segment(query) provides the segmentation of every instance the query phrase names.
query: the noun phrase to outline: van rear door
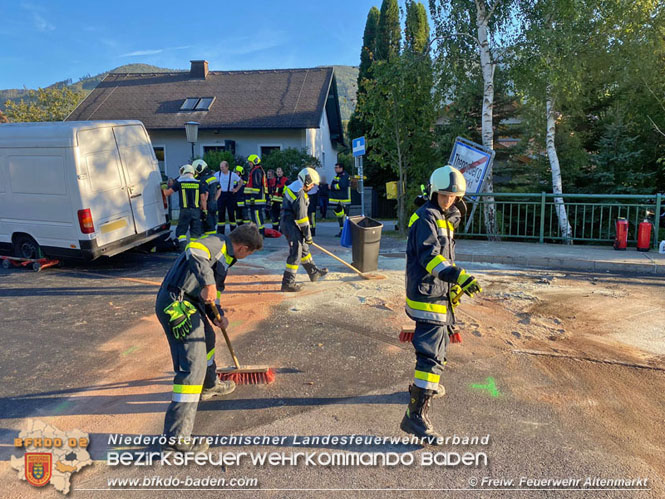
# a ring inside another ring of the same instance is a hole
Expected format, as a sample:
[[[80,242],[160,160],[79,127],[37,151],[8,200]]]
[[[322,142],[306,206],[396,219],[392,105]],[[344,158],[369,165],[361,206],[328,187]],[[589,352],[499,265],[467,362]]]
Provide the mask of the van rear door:
[[[136,233],[141,233],[162,225],[166,222],[164,205],[161,192],[161,176],[151,143],[144,128],[139,124],[133,125],[114,126],[113,130],[118,149],[121,162],[126,176],[129,196],[133,214]]]
[[[79,161],[86,166],[89,176],[89,188],[81,187],[82,206],[91,210],[96,235],[97,245],[102,246],[126,237],[132,236],[136,233],[125,175],[123,171],[112,127],[78,130],[79,155]]]

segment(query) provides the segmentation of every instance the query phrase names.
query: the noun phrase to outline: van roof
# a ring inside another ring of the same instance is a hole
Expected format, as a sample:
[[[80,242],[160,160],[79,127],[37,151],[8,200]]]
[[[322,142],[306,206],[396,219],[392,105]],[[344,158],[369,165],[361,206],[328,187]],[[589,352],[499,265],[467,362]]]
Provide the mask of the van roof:
[[[143,125],[139,120],[101,120],[99,121],[46,122],[10,123],[0,124],[0,148],[25,147],[37,148],[42,147],[73,147],[78,146],[77,131],[88,129],[102,128],[110,126],[125,125]]]

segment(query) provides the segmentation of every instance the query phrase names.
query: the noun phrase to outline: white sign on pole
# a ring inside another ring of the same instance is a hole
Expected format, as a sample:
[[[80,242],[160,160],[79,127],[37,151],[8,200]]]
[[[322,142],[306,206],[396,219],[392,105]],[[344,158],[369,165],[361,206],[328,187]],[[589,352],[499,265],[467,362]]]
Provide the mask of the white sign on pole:
[[[449,164],[459,170],[464,176],[467,183],[466,194],[476,194],[480,192],[489,167],[492,164],[495,154],[494,150],[489,150],[483,146],[457,136],[450,158]]]

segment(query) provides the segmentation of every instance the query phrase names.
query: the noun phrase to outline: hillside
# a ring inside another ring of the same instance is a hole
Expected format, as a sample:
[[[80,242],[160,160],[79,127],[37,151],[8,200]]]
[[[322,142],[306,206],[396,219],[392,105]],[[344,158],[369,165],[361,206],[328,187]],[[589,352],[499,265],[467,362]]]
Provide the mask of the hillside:
[[[105,72],[94,76],[86,75],[82,77],[75,83],[71,79],[58,82],[51,84],[46,88],[67,86],[75,91],[81,91],[87,96],[103,79],[109,72]],[[112,73],[131,73],[154,72],[171,72],[175,70],[144,64],[127,64],[116,68],[110,71]],[[6,89],[0,91],[0,110],[5,110],[5,101],[10,100],[17,101],[22,98],[26,98],[31,89]]]

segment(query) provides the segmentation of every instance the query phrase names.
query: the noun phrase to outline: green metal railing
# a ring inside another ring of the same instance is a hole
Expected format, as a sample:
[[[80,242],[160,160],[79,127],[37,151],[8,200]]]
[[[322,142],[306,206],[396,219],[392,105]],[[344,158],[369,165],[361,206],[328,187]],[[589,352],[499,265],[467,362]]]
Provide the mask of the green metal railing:
[[[647,209],[656,214],[652,234],[652,243],[654,247],[658,245],[658,222],[663,200],[663,194],[643,195],[557,194],[543,193],[482,193],[474,196],[477,206],[465,231],[466,223],[458,229],[458,233],[470,236],[487,237],[484,219],[484,206],[490,196],[494,197],[498,235],[503,239],[524,240],[536,240],[540,242],[555,242],[564,240],[559,227],[554,198],[563,198],[572,232],[573,242],[613,242],[615,235],[615,223],[617,218],[624,218],[629,222],[628,241],[634,244],[637,240],[637,230],[639,223],[645,219]]]

